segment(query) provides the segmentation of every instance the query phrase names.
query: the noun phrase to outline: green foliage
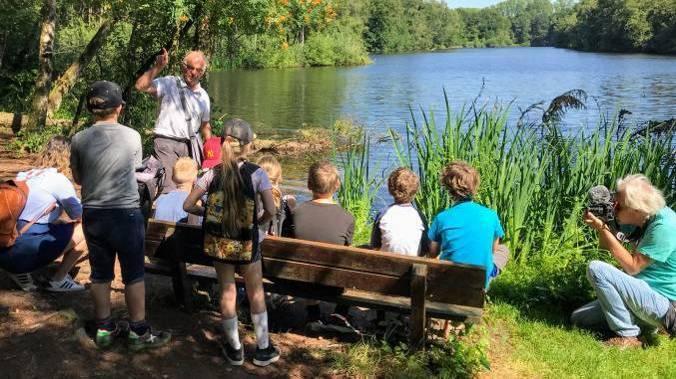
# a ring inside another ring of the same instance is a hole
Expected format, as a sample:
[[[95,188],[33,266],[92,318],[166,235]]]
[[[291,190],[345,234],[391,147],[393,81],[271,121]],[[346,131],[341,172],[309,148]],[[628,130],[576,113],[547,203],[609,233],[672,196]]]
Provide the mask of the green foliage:
[[[453,336],[447,341],[437,340],[429,344],[424,351],[412,352],[403,344],[392,346],[382,342],[363,342],[347,347],[346,352],[336,353],[331,354],[332,366],[340,373],[352,377],[411,378],[417,378],[424,379],[432,377],[447,378],[471,378],[481,371],[489,368],[487,353],[488,343],[486,329],[482,326],[470,327],[468,333],[458,336]]]
[[[353,239],[353,245],[369,244],[372,225],[371,209],[378,189],[383,182],[373,175],[369,164],[370,142],[369,137],[365,134],[360,144],[350,141],[348,150],[338,154],[339,167],[342,169],[343,177],[337,196],[342,207],[355,218],[355,227]]]
[[[631,173],[645,173],[656,186],[664,191],[668,204],[673,207],[676,201],[676,158],[673,154],[674,131],[658,138],[648,134],[632,138],[632,131],[620,132],[616,123],[604,119],[589,134],[567,137],[552,122],[533,128],[522,126],[516,129],[507,127],[509,109],[497,104],[491,107],[473,105],[468,111],[452,112],[446,100],[446,123],[438,125],[433,113],[428,114],[421,110],[419,119],[411,110],[412,123],[407,126],[405,138],[393,138],[395,150],[401,164],[409,166],[418,173],[421,181],[416,204],[429,220],[451,203],[438,180],[442,168],[453,160],[462,159],[477,168],[481,176],[481,185],[476,200],[497,211],[506,233],[506,243],[512,252],[512,261],[504,275],[504,288],[496,283],[495,290],[519,301],[582,301],[588,298],[584,271],[586,263],[593,257],[604,257],[596,250],[596,239],[583,224],[581,215],[589,188],[600,183],[612,188],[615,180]],[[550,109],[560,103],[556,99]]]
[[[8,146],[10,150],[18,154],[31,153],[36,153],[42,150],[50,138],[57,135],[67,135],[68,131],[60,126],[50,126],[40,131],[32,131],[24,129],[19,132],[17,138],[15,138],[10,142]]]

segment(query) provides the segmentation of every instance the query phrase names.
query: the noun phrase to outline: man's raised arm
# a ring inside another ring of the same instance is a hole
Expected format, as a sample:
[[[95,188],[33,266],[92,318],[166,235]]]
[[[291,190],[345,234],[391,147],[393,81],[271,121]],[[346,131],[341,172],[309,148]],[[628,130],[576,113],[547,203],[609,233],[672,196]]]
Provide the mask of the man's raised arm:
[[[155,78],[163,69],[168,63],[169,57],[167,50],[163,48],[161,53],[156,58],[155,64],[147,71],[138,78],[136,82],[135,87],[138,91],[148,93],[154,96],[157,96],[157,88],[153,85],[153,81]]]

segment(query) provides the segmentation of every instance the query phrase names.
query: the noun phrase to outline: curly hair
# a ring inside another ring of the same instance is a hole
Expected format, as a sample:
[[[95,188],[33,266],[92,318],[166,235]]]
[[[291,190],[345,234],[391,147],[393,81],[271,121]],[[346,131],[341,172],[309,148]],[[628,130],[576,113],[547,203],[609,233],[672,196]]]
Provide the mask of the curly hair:
[[[37,158],[35,166],[37,168],[43,168],[52,167],[57,169],[57,171],[63,174],[68,178],[72,178],[72,173],[70,169],[70,142],[66,137],[57,135],[50,138]]]
[[[393,196],[395,203],[400,204],[410,203],[414,199],[419,187],[419,177],[412,171],[405,167],[399,167],[391,173],[388,179],[388,191]]]
[[[643,212],[650,216],[654,215],[665,206],[666,202],[661,191],[652,185],[650,181],[645,175],[639,174],[633,174],[625,177],[617,181],[617,191],[624,194],[624,206],[636,210]]]
[[[458,160],[452,162],[443,169],[441,177],[441,183],[450,193],[454,200],[459,200],[471,198],[478,192],[480,181],[480,175],[476,169],[466,162]]]

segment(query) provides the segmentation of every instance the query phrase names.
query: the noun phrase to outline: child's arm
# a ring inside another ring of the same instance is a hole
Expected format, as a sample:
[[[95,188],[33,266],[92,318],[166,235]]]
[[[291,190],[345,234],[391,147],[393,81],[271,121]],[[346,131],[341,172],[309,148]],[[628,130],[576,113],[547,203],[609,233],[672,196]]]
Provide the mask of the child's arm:
[[[183,210],[189,213],[200,216],[204,216],[205,211],[205,207],[201,205],[198,205],[198,199],[199,201],[206,191],[198,186],[194,186],[192,190],[186,199],[183,204]]]
[[[430,241],[429,248],[429,257],[432,258],[436,258],[439,254],[440,250],[439,246],[440,246],[438,242],[434,241]]]
[[[271,221],[275,215],[276,209],[274,202],[274,200],[271,189],[268,189],[261,192],[260,193],[263,204],[263,212],[262,216],[258,220],[259,224],[265,224]]]

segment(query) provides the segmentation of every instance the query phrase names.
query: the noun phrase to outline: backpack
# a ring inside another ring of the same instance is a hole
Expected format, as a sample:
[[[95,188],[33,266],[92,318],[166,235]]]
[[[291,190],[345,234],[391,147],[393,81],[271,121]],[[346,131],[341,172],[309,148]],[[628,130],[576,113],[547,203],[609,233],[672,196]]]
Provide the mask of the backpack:
[[[21,233],[23,233],[25,230],[18,231],[16,228],[18,219],[25,207],[29,191],[28,187],[24,181],[11,180],[0,183],[0,248],[7,248],[12,246]]]

